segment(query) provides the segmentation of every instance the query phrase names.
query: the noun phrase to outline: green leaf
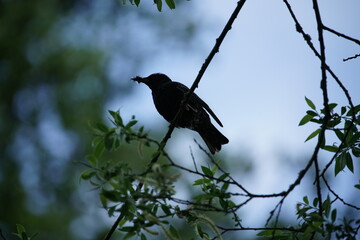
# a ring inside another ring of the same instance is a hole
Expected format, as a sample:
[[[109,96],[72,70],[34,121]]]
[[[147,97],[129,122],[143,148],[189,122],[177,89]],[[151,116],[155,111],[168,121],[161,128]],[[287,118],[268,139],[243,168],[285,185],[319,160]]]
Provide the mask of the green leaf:
[[[351,131],[350,131],[346,140],[347,144],[350,146],[354,145],[355,142],[359,141],[360,137],[360,133],[356,131],[357,132]]]
[[[123,121],[120,115],[120,112],[118,111],[115,112],[110,110],[108,111],[113,118],[115,122],[116,125],[119,126],[123,126]]]
[[[94,157],[99,158],[102,154],[104,150],[104,143],[103,141],[99,141],[96,145],[94,149]]]
[[[339,104],[334,103],[330,103],[329,106],[329,110],[331,111]]]
[[[342,130],[336,129],[335,128],[335,133],[339,140],[342,141],[344,137],[344,133],[342,132],[340,131]]]
[[[355,157],[359,158],[360,156],[360,148],[355,147],[353,148],[352,149],[352,153]]]
[[[134,0],[135,5],[138,7],[140,3],[140,0]]]
[[[170,224],[170,228],[169,229],[171,233],[176,239],[180,239],[180,236],[176,228],[171,225]]]
[[[338,147],[333,145],[334,146],[326,145],[321,148],[323,149],[330,152],[337,152],[338,151]]]
[[[94,169],[88,169],[84,171],[83,171],[80,176],[81,179],[86,180],[90,179],[91,178],[95,175],[96,175],[96,172],[92,170]]]
[[[218,184],[221,180],[222,181],[229,176],[229,173],[225,173],[223,174],[218,178],[217,182]]]
[[[347,116],[352,116],[352,113],[357,114],[360,110],[360,104],[356,106],[355,107],[350,109],[347,114]]]
[[[138,121],[137,120],[133,120],[129,122],[125,127],[126,128],[130,128],[135,125]]]
[[[107,133],[108,132],[108,128],[105,124],[101,123],[97,123],[96,126],[96,127],[100,132]]]
[[[141,238],[139,239],[143,240],[147,240],[146,235],[142,233],[141,234]]]
[[[356,184],[355,186],[354,184],[354,187],[360,189],[360,184]]]
[[[163,204],[162,203],[161,208],[164,212],[165,214],[170,215],[171,215],[171,211],[168,206],[167,206]]]
[[[109,114],[115,119],[115,117],[117,114],[117,112],[110,110],[108,110]]]
[[[345,152],[343,152],[336,158],[335,169],[335,176],[341,171],[345,168],[346,164],[346,156]]]
[[[19,234],[25,233],[26,231],[24,226],[20,224],[16,224],[17,232]]]
[[[356,115],[359,111],[360,113],[360,103],[358,106],[357,104],[354,108],[354,111]]]
[[[334,223],[336,221],[337,211],[338,210],[334,209],[333,210],[331,214],[331,221]]]
[[[313,116],[318,116],[318,113],[314,112],[316,111],[309,110],[305,112],[308,113],[306,114]]]
[[[161,12],[162,10],[162,0],[154,0],[154,2],[157,6],[158,11]]]
[[[175,4],[174,0],[165,0],[166,3],[170,9],[175,9]]]
[[[110,217],[113,217],[114,215],[115,209],[116,211],[116,206],[111,206],[113,207],[110,207],[107,209],[109,218]]]
[[[203,172],[206,176],[213,177],[213,172],[208,168],[204,166],[201,166]]]
[[[120,194],[115,191],[111,191],[103,189],[102,190],[101,195],[103,196],[107,199],[113,202],[116,202],[120,200],[119,195]]]
[[[104,140],[104,145],[107,151],[109,151],[113,150],[115,143],[114,132],[110,132],[106,134]]]
[[[265,230],[260,232],[256,235],[259,236],[266,236],[270,237],[274,236],[276,237],[277,235],[281,235],[282,231],[278,230]],[[278,239],[277,237],[276,239]]]
[[[305,141],[306,142],[311,139],[318,135],[321,131],[320,127],[319,129],[316,130],[309,135]]]
[[[120,227],[124,226],[124,224],[128,222],[128,219],[124,218],[120,221],[119,225]]]
[[[105,208],[106,210],[107,206],[107,201],[106,197],[102,194],[99,195],[99,196],[101,204],[102,204],[103,208]]]
[[[123,240],[129,239],[136,235],[136,232],[134,231],[130,231],[132,232],[128,232],[123,238]]]
[[[341,115],[345,114],[346,112],[346,107],[344,106],[342,107],[341,108]]]
[[[316,108],[313,102],[305,96],[305,100],[306,100],[308,106],[314,110],[316,110]]]
[[[354,173],[353,160],[350,153],[348,152],[347,151],[345,155],[346,161],[346,165],[349,170],[353,173]]]
[[[308,205],[309,205],[309,201],[307,196],[304,196],[303,199],[304,203]]]
[[[97,164],[97,160],[95,156],[93,155],[89,155],[86,157],[87,161],[91,164],[91,166],[95,167]]]
[[[323,203],[323,208],[325,216],[328,217],[330,212],[331,207],[331,203],[330,198],[328,195],[327,198]]]
[[[208,184],[212,181],[209,179],[202,178],[202,179],[195,180],[193,186],[199,185]]]
[[[301,126],[307,123],[315,117],[312,115],[305,115],[301,120],[299,123],[299,126]]]
[[[229,187],[229,183],[227,182],[225,182],[221,188],[221,191],[225,192],[228,188]]]
[[[313,206],[316,207],[318,203],[318,198],[314,198],[313,202]]]
[[[219,202],[222,208],[225,210],[228,208],[228,204],[227,201],[221,198],[219,198]]]

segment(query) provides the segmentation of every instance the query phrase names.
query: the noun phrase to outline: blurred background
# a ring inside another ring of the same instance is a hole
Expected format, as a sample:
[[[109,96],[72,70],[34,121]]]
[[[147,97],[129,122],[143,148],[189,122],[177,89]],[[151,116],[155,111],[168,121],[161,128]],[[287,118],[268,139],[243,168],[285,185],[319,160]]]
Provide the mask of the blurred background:
[[[135,75],[146,76],[155,72],[165,73],[174,80],[190,86],[237,3],[211,0],[205,2],[189,1],[177,1],[177,8],[170,11],[164,3],[163,12],[158,12],[154,4],[144,1],[138,8],[129,4],[123,6],[121,1],[0,0],[0,227],[6,239],[11,239],[17,223],[23,224],[30,233],[39,232],[37,239],[79,239],[101,239],[114,220],[108,218],[91,186],[79,181],[79,173],[85,169],[81,162],[91,150],[91,134],[88,124],[108,120],[107,110],[119,110],[126,121],[134,115],[154,139],[161,139],[168,125],[156,111],[148,87],[129,81]],[[308,108],[304,100],[305,95],[321,109],[322,97],[320,89],[320,63],[297,32],[283,1],[247,1],[195,93],[205,100],[225,125],[221,130],[231,141],[217,157],[237,180],[253,193],[272,193],[284,190],[293,182],[311,154],[316,141],[303,142],[307,136],[316,129],[316,125],[297,126]],[[355,105],[360,103],[360,60],[341,61],[360,52],[360,47],[325,31],[325,37],[328,63],[347,87]],[[329,27],[360,40],[360,2],[355,0],[343,1],[319,1],[323,22]],[[166,150],[186,167],[192,167],[191,150],[199,164],[207,165],[207,160],[192,138],[202,143],[198,135],[188,130],[175,130]],[[243,226],[262,227],[277,199],[251,201],[242,211]],[[341,173],[332,181],[337,192],[350,203],[360,203],[352,186],[359,182],[359,163],[355,161],[355,174]],[[291,4],[306,32],[311,35],[317,47],[316,27],[311,2],[297,2]],[[290,196],[283,208],[282,221],[294,221],[295,205],[312,186],[311,172],[307,181]],[[135,145],[119,150],[119,159],[129,157],[139,165],[147,164],[148,158],[136,155]],[[329,79],[329,100],[346,106],[345,96],[333,80]],[[179,197],[191,197],[193,179],[183,177],[177,189]],[[255,233],[235,233],[234,239],[242,235],[251,240]],[[330,155],[321,154],[324,166]],[[329,168],[329,176],[333,176],[333,168]]]

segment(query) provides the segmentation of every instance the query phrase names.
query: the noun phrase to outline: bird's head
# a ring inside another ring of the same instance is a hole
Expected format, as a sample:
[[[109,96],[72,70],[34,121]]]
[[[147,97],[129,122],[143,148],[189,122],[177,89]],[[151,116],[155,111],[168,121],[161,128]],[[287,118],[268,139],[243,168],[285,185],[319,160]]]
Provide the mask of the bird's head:
[[[139,83],[143,83],[147,85],[152,90],[159,86],[160,86],[165,83],[171,82],[171,79],[167,76],[165,74],[159,73],[154,73],[156,74],[152,74],[147,77],[143,77],[137,76],[130,79]]]

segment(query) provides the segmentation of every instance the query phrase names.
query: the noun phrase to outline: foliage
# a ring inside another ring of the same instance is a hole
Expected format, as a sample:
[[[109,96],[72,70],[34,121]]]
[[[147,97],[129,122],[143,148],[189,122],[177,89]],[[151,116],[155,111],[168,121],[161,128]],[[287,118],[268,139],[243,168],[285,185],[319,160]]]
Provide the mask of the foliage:
[[[249,192],[220,167],[220,163],[208,155],[212,163],[212,166],[201,166],[199,171],[195,163],[195,170],[184,167],[174,162],[164,150],[153,154],[153,158],[145,170],[135,173],[122,158],[115,161],[103,159],[105,152],[120,151],[124,144],[138,144],[138,149],[154,145],[158,147],[162,144],[149,137],[142,127],[134,129],[137,122],[134,116],[126,124],[122,118],[119,111],[109,111],[113,127],[108,127],[101,123],[92,128],[95,135],[93,143],[93,153],[87,157],[89,169],[85,170],[81,175],[81,179],[88,181],[99,190],[99,196],[103,206],[111,217],[119,213],[119,230],[124,233],[124,239],[137,235],[143,239],[147,239],[147,235],[158,235],[160,230],[169,239],[180,239],[176,226],[172,224],[174,218],[186,222],[194,227],[194,231],[201,239],[222,238],[221,230],[228,231],[226,227],[217,224],[215,218],[208,215],[214,212],[232,216],[233,223],[237,230],[246,229],[242,225],[237,211],[251,200],[256,198],[280,197],[285,198],[289,192],[269,195],[257,195]],[[331,200],[329,195],[324,201],[320,202],[319,198],[314,198],[311,205],[306,195],[303,199],[303,203],[297,204],[297,212],[298,224],[285,227],[270,227],[266,230],[260,231],[258,236],[276,239],[311,239],[315,236],[331,239],[334,235],[337,239],[355,239],[360,223],[360,219],[351,219],[337,217],[337,209],[332,206],[340,198],[328,187],[336,198]],[[200,187],[201,192],[192,198],[193,200],[175,198],[176,190],[174,186],[179,177],[179,170],[199,176],[192,185]],[[331,105],[331,119],[326,127],[332,131],[342,131],[337,128],[341,123],[349,126],[349,113],[354,113],[359,118],[358,106],[354,109],[349,108],[340,115],[334,112],[335,106]],[[310,99],[306,98],[306,102],[312,110],[308,111],[306,116],[300,121],[300,126],[310,122],[322,125],[324,117],[322,108],[317,114],[315,106]],[[326,145],[324,140],[321,148],[327,151],[336,152],[340,155],[344,152],[351,152],[353,148],[358,148],[359,138],[355,141],[345,142],[344,146],[333,151]],[[358,119],[354,123],[355,128],[343,128],[342,133],[344,136],[347,131],[357,132]],[[160,163],[152,161],[159,153],[166,162]],[[229,191],[229,186],[238,187],[244,194]],[[246,201],[236,204],[236,196],[248,197]],[[308,115],[313,117],[309,120],[304,121]],[[351,207],[360,210],[355,206],[345,204]],[[207,230],[202,229],[203,224]],[[140,155],[143,150],[138,150]]]
[[[202,172],[197,173],[203,177],[195,181],[194,186],[200,186],[205,193],[195,197],[193,202],[174,198],[175,192],[174,184],[180,175],[171,169],[177,167],[164,150],[161,154],[163,158],[168,159],[169,163],[162,164],[158,163],[149,164],[146,170],[140,173],[134,173],[127,163],[118,159],[114,161],[103,161],[102,157],[105,151],[121,151],[122,144],[130,144],[135,142],[139,145],[138,149],[154,144],[160,146],[158,142],[148,137],[142,126],[138,130],[133,129],[137,122],[133,117],[128,123],[124,123],[118,111],[109,111],[114,127],[109,128],[103,124],[98,124],[92,128],[95,136],[93,143],[93,153],[87,157],[89,169],[85,170],[81,175],[81,179],[90,181],[93,186],[99,189],[101,202],[110,217],[119,212],[122,217],[119,230],[125,233],[124,239],[137,235],[146,240],[146,234],[155,235],[159,234],[155,227],[160,228],[165,236],[170,239],[179,239],[179,233],[169,220],[175,217],[186,220],[189,224],[193,225],[196,232],[200,237],[205,238],[210,235],[200,226],[204,225],[217,236],[221,237],[219,230],[212,220],[199,212],[211,210],[229,212],[235,205],[229,200],[230,196],[227,192],[229,184],[228,174],[224,173],[216,178],[217,167],[213,166],[211,170],[207,167],[202,166]],[[185,204],[186,208],[182,208],[177,204],[173,204],[169,202]],[[221,187],[216,185],[222,183]]]
[[[175,9],[176,5],[175,7],[175,1],[173,0],[165,0],[165,2],[170,9]],[[162,0],[153,0],[156,5],[157,8],[160,13],[162,10]],[[128,0],[131,4],[135,4],[138,7],[140,4],[140,0]],[[127,0],[123,0],[123,4],[126,4]]]
[[[168,239],[180,239],[182,235],[179,225],[184,222],[193,229],[193,235],[203,239],[221,239],[225,233],[243,231],[258,231],[261,238],[284,239],[311,239],[320,238],[355,239],[360,230],[360,220],[355,217],[341,216],[340,208],[334,203],[358,213],[360,208],[347,202],[337,193],[327,181],[329,168],[334,167],[334,178],[347,169],[354,173],[354,163],[360,156],[359,124],[360,120],[360,105],[354,105],[345,87],[326,62],[323,30],[359,45],[359,41],[327,27],[322,21],[316,0],[312,0],[318,29],[318,37],[311,37],[303,29],[287,0],[283,0],[299,32],[309,47],[321,62],[323,106],[321,110],[308,98],[304,99],[310,108],[298,125],[314,123],[318,126],[304,141],[317,139],[313,154],[294,182],[284,191],[271,194],[255,194],[238,182],[230,171],[223,170],[222,161],[216,160],[199,145],[209,160],[208,164],[198,167],[194,158],[194,168],[188,168],[174,161],[164,149],[172,130],[168,132],[164,140],[160,142],[150,137],[144,127],[137,128],[137,120],[133,117],[125,123],[119,112],[109,111],[112,127],[99,123],[91,127],[94,134],[92,153],[87,156],[87,169],[79,176],[83,181],[87,181],[98,191],[100,202],[110,217],[117,217],[112,229],[108,233],[105,239],[109,239],[117,228],[126,239],[135,236],[143,240],[161,233]],[[62,132],[83,132],[83,118],[91,121],[100,118],[106,95],[98,92],[99,80],[107,78],[98,63],[102,58],[101,52],[91,48],[78,48],[64,43],[53,34],[59,31],[57,17],[70,14],[75,4],[70,1],[47,1],[39,0],[22,5],[15,1],[1,1],[0,15],[2,26],[0,33],[2,39],[0,47],[2,87],[0,111],[4,116],[0,128],[2,135],[1,146],[6,160],[4,166],[6,183],[1,182],[1,187],[6,193],[0,205],[9,208],[4,219],[13,221],[13,216],[22,216],[25,220],[34,219],[34,215],[24,207],[25,191],[19,182],[20,169],[16,165],[24,165],[23,169],[35,163],[46,165],[55,156],[48,150],[40,132],[42,119],[58,120]],[[297,223],[281,224],[280,215],[284,201],[309,173],[310,168],[315,169],[314,189],[317,196],[311,201],[305,195],[296,208]],[[270,213],[267,222],[262,227],[243,227],[240,211],[253,199],[281,199]],[[68,201],[68,193],[64,195],[61,189],[74,189],[67,183],[55,185],[53,169],[49,167],[37,176],[43,191],[57,200],[55,205],[59,208]],[[245,1],[241,0],[226,25],[187,96],[191,95],[221,44]],[[194,176],[193,188],[199,192],[190,198],[176,198],[176,185],[185,173]],[[78,209],[68,209],[63,216],[58,211],[50,213],[46,221],[31,221],[40,224],[51,222],[61,231],[68,228],[63,223],[75,218]],[[348,105],[340,107],[335,103],[329,103],[327,85],[327,74],[337,83],[348,101]],[[148,164],[139,169],[131,167],[127,154],[110,155],[123,152],[123,148],[137,145],[137,155],[144,156]],[[318,156],[322,150],[332,155],[324,168],[320,166]],[[34,239],[36,234],[29,237],[22,225],[17,225],[17,237],[21,239]],[[86,83],[78,81],[81,89],[86,88],[87,95],[80,96],[71,81],[86,79]],[[84,150],[84,144],[78,147],[74,140],[72,144],[82,150],[72,155],[70,159],[79,159]],[[25,150],[37,149],[40,159],[31,159]],[[68,166],[64,171],[70,180],[74,169]],[[176,8],[174,0],[164,0],[170,9]],[[162,11],[162,0],[154,0],[157,10]],[[315,49],[312,39],[319,39],[319,50]],[[140,0],[129,0],[130,4],[140,5]],[[32,107],[31,102],[37,99],[33,105],[47,105],[42,108]],[[43,92],[51,93],[52,97],[44,99]],[[107,81],[100,81],[103,88],[108,88]],[[329,143],[330,137],[337,137],[337,142]],[[353,185],[356,192],[360,187],[360,183]],[[18,148],[5,146],[9,142]],[[56,117],[49,109],[58,111]],[[7,199],[20,199],[16,203]],[[357,58],[358,54],[345,60]]]
[[[334,159],[336,160],[334,171],[335,169],[335,176],[346,167],[352,172],[354,172],[353,156],[359,159],[360,155],[360,134],[359,130],[360,118],[360,105],[358,105],[353,108],[349,106],[342,106],[339,113],[335,111],[338,104],[334,103],[329,104],[330,116],[326,126],[326,130],[330,130],[339,140],[331,145],[326,145],[326,138],[323,139],[320,148],[326,151],[335,153]],[[325,108],[322,109],[318,112],[313,102],[309,99],[305,97],[306,102],[311,109],[306,112],[307,113],[300,121],[299,126],[304,125],[310,121],[319,125],[319,127],[307,137],[306,141],[318,136],[321,131],[321,125],[323,124],[325,116]]]
[[[148,14],[150,10],[142,9],[140,14],[136,13],[136,20],[120,26],[116,22],[126,21],[132,13],[116,1],[105,1],[33,0],[27,1],[16,0],[12,1],[0,1],[0,117],[0,230],[5,239],[11,239],[11,233],[15,231],[18,222],[39,232],[37,239],[67,240],[80,239],[97,238],[106,224],[97,224],[94,228],[88,219],[101,214],[97,211],[86,211],[97,206],[97,202],[88,201],[88,194],[82,194],[83,187],[78,184],[78,177],[83,167],[79,162],[90,149],[91,136],[87,127],[86,122],[96,122],[103,118],[104,107],[115,98],[120,100],[128,96],[132,85],[127,80],[134,71],[140,67],[145,56],[155,50],[146,48],[139,49],[132,39],[135,31],[137,37],[139,26],[145,22],[152,22],[153,29],[164,30],[170,28],[153,24],[157,18]],[[178,43],[188,42],[194,35],[194,28],[187,31],[188,25],[193,25],[193,19],[187,18],[187,24],[181,25],[182,30],[171,27],[172,39],[176,39]],[[156,34],[147,39],[149,44],[153,41],[159,42]],[[106,45],[103,40],[104,35],[116,27],[117,30],[106,36]],[[73,229],[77,225],[86,230],[80,232]],[[119,37],[126,34],[127,38],[112,39],[117,33]],[[116,62],[116,75],[112,71]],[[127,62],[122,67],[119,62]],[[110,42],[115,41],[116,45]]]
[[[333,204],[339,200],[344,206],[356,211],[360,210],[357,206],[348,203],[337,194],[329,184],[324,174],[335,160],[335,177],[346,167],[354,173],[353,157],[359,157],[360,139],[358,128],[360,121],[360,105],[354,106],[349,93],[340,80],[327,64],[323,31],[326,30],[357,43],[358,41],[325,26],[322,22],[318,4],[316,0],[312,2],[317,25],[320,50],[315,48],[311,38],[302,28],[288,1],[284,1],[296,25],[296,29],[302,36],[321,63],[321,87],[324,107],[318,111],[315,105],[310,99],[305,97],[307,105],[311,108],[300,121],[299,126],[312,122],[320,126],[308,136],[305,142],[318,136],[317,142],[311,157],[294,182],[284,191],[272,194],[254,194],[243,186],[221,167],[220,162],[216,161],[199,145],[211,162],[211,166],[201,166],[200,172],[194,160],[194,169],[187,168],[175,162],[164,150],[166,144],[183,109],[194,90],[198,85],[202,76],[221,44],[246,0],[240,0],[238,4],[200,71],[189,92],[184,98],[182,105],[171,124],[167,133],[161,142],[148,138],[147,135],[142,135],[143,127],[136,131],[130,128],[136,124],[134,117],[129,123],[124,124],[119,113],[110,111],[115,128],[108,128],[101,123],[94,130],[98,135],[94,145],[94,154],[87,158],[92,166],[82,174],[82,179],[89,179],[93,185],[99,188],[101,202],[111,217],[115,211],[120,214],[105,239],[109,239],[116,228],[126,233],[125,239],[136,235],[147,240],[146,233],[159,234],[153,227],[157,226],[168,239],[180,239],[176,229],[170,220],[176,216],[181,220],[191,223],[195,226],[194,232],[202,239],[221,238],[226,232],[235,231],[254,230],[259,231],[258,236],[276,239],[308,239],[321,238],[330,239],[334,236],[338,239],[355,239],[360,228],[360,219],[339,218],[337,209]],[[122,142],[128,143],[132,141],[139,142],[140,146],[155,144],[159,148],[153,155],[145,171],[135,174],[120,158],[114,166],[98,165],[103,161],[99,158],[104,151],[114,151],[119,150]],[[296,215],[299,222],[288,226],[279,226],[279,218],[284,201],[301,182],[313,166],[315,170],[315,187],[316,197],[310,205],[307,195],[303,199],[303,203],[297,205]],[[242,220],[239,216],[239,210],[255,199],[280,198],[279,202],[270,213],[264,227],[259,228],[242,226]],[[193,197],[193,200],[175,198],[175,183],[178,177],[176,170],[190,173],[198,177],[193,184],[201,188],[201,193]],[[348,106],[341,107],[340,113],[336,113],[337,103],[329,103],[327,84],[327,73],[331,76],[343,91],[348,101]],[[325,167],[320,167],[318,155],[321,149],[334,154]],[[231,215],[232,222],[230,226],[220,225],[219,217],[210,217],[210,213],[222,213],[227,219]],[[334,133],[338,139],[338,143],[327,144],[328,133]],[[204,223],[209,231],[204,231],[200,223]],[[161,157],[167,161],[162,164],[157,160]],[[327,191],[327,198],[323,201],[323,195]],[[331,201],[330,194],[335,197]]]
[[[36,238],[37,233],[32,234],[30,237],[28,236],[26,232],[25,227],[20,224],[18,224],[16,225],[17,229],[17,233],[15,233],[13,234],[19,238],[19,239],[24,240],[32,240]]]

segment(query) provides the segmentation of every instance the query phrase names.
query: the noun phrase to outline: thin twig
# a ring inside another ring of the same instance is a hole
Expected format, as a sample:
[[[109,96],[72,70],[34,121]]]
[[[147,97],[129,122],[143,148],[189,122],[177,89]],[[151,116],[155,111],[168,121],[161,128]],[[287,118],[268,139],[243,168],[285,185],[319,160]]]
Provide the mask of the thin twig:
[[[245,189],[245,188],[226,172],[222,169],[220,165],[215,161],[211,155],[207,152],[205,148],[204,148],[194,139],[195,142],[202,151],[207,154],[207,155],[212,162],[222,173],[226,173],[232,182],[248,195],[252,195],[249,191]]]
[[[344,63],[346,61],[348,61],[352,59],[356,59],[354,58],[360,57],[360,54],[354,54],[356,55],[343,59]]]
[[[191,146],[189,146],[190,150],[191,157],[193,161],[194,167],[196,172],[198,172],[197,166],[195,160],[195,156],[194,158],[193,152]]]
[[[344,205],[348,206],[357,210],[360,210],[360,207],[358,207],[354,205],[348,203],[342,198],[331,188],[326,179],[323,175],[322,178],[329,191],[337,198],[335,199],[339,199]]]
[[[334,30],[324,25],[323,24],[323,29],[328,31],[340,37],[344,38],[353,42],[359,45],[360,45],[360,40],[356,39],[341,33]]]
[[[303,232],[303,230],[301,229],[290,228],[282,227],[268,227],[264,228],[258,227],[260,228],[252,227],[246,227],[232,228],[228,228],[217,225],[218,228],[222,230],[223,230],[224,233],[230,231],[257,231],[272,230],[276,231],[277,230],[283,231],[296,232]]]

